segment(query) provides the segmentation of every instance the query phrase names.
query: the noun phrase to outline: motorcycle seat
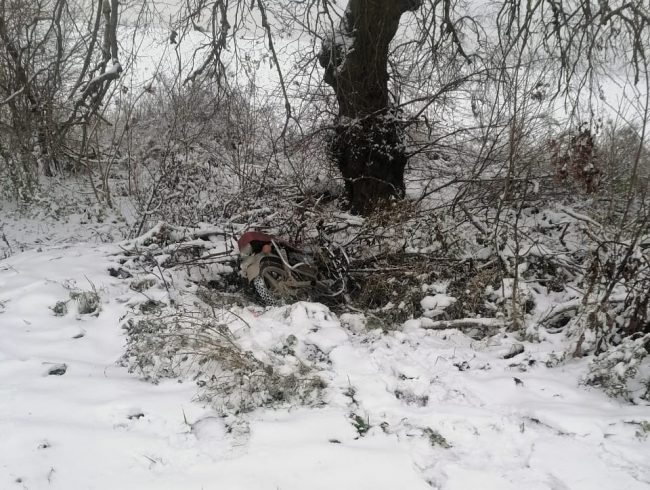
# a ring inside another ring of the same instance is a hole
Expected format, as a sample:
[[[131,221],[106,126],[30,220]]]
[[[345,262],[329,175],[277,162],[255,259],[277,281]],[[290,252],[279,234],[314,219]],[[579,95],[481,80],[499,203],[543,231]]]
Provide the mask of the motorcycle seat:
[[[239,250],[242,251],[249,243],[254,253],[260,253],[264,244],[269,244],[273,241],[291,251],[300,252],[299,248],[284,240],[271,235],[260,232],[252,231],[248,231],[241,236],[237,242]]]

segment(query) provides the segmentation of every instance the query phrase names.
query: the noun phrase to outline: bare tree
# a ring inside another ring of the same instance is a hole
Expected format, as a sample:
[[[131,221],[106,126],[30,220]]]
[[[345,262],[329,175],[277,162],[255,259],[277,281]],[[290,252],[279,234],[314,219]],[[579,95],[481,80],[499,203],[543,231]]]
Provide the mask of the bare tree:
[[[39,0],[32,2],[14,2],[0,0],[0,108],[0,122],[5,136],[0,143],[5,149],[3,160],[14,183],[23,188],[22,197],[28,197],[32,184],[40,172],[50,176],[57,172],[62,145],[71,128],[89,123],[100,111],[112,83],[119,78],[123,66],[118,61],[117,31],[119,11],[118,0],[100,0],[93,2],[94,10],[90,12],[87,4],[66,0]]]
[[[328,0],[293,3],[259,0],[251,2],[219,0],[211,1],[190,1],[173,28],[182,35],[193,29],[204,33],[208,42],[201,45],[206,52],[190,79],[207,75],[222,77],[225,73],[223,53],[229,40],[236,43],[241,31],[257,33],[266,40],[270,57],[277,70],[288,123],[295,119],[290,102],[292,88],[288,82],[295,74],[287,74],[278,56],[278,40],[293,32],[294,38],[309,36],[316,40],[316,58],[323,69],[322,80],[333,89],[338,107],[330,150],[344,180],[347,197],[353,210],[362,213],[370,212],[378,202],[405,195],[404,174],[411,152],[406,143],[405,130],[416,121],[425,121],[431,108],[454,91],[482,83],[496,72],[504,73],[516,68],[521,61],[518,57],[530,47],[553,68],[554,87],[544,87],[544,97],[551,98],[562,96],[573,105],[585,91],[597,91],[597,78],[614,55],[618,66],[630,66],[637,82],[648,67],[645,56],[650,38],[650,9],[641,0],[592,3],[586,0],[563,2],[537,0],[523,4],[519,1],[497,0],[484,5],[480,11],[455,0],[349,0],[344,10]],[[454,77],[440,85],[440,71],[453,73]],[[298,70],[310,70],[308,63],[298,63]],[[501,77],[501,83],[508,83],[507,77]]]
[[[332,147],[332,155],[344,179],[348,198],[354,210],[361,212],[369,211],[378,200],[390,196],[403,197],[405,192],[404,172],[407,162],[402,123],[394,110],[389,94],[388,56],[390,44],[396,34],[402,14],[420,8],[421,0],[399,0],[381,1],[351,0],[331,39],[326,39],[319,55],[319,63],[325,70],[324,81],[335,90],[339,108],[338,123]]]

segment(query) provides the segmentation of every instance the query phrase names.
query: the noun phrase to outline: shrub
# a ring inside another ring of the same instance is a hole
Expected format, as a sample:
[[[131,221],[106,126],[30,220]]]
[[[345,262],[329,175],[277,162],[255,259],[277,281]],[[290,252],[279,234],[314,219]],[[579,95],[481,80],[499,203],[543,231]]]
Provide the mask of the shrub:
[[[263,361],[241,348],[231,329],[246,328],[245,322],[238,316],[226,310],[217,311],[208,307],[200,307],[198,303],[191,307],[181,306],[176,308],[160,307],[138,318],[131,318],[124,327],[128,333],[127,349],[121,361],[132,372],[137,372],[146,380],[157,382],[162,378],[190,377],[199,387],[198,398],[210,402],[224,410],[239,413],[249,411],[261,406],[288,403],[306,403],[313,401],[323,387],[323,381],[307,366],[301,363],[288,362],[281,352]],[[293,352],[290,347],[284,353],[287,357]]]
[[[619,345],[611,347],[607,350],[593,359],[589,367],[589,372],[584,380],[584,384],[603,387],[608,395],[614,397],[620,396],[628,400],[633,401],[631,384],[637,376],[641,363],[648,353],[648,345],[650,345],[650,333],[635,339],[631,337],[625,338]],[[639,398],[647,399],[650,393],[650,386],[645,379],[645,392],[640,394]]]

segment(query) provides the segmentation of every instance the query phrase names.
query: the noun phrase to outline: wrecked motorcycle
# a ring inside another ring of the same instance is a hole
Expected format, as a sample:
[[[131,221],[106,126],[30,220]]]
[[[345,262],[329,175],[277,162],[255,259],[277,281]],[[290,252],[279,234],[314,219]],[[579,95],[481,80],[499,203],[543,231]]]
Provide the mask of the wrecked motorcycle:
[[[242,235],[238,241],[238,245],[241,257],[241,266],[261,303],[267,306],[273,306],[292,301],[332,301],[337,302],[346,301],[346,294],[348,278],[346,272],[349,261],[343,249],[330,242],[327,246],[318,247],[309,245],[297,246],[275,236],[255,231],[248,231]]]

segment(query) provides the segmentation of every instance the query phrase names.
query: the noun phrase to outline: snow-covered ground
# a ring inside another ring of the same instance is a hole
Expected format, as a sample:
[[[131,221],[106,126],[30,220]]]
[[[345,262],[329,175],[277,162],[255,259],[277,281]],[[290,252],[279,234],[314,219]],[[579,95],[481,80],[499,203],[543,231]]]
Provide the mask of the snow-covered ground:
[[[578,385],[587,368],[587,359],[548,369],[544,363],[560,345],[551,338],[539,344],[523,344],[526,351],[510,359],[502,359],[515,341],[503,335],[480,343],[455,330],[435,331],[421,328],[429,319],[408,321],[395,332],[368,331],[361,315],[335,315],[322,305],[303,303],[263,311],[255,307],[236,307],[233,311],[248,328],[232,327],[241,344],[257,349],[272,349],[293,334],[301,347],[318,347],[320,375],[326,382],[320,405],[258,410],[237,416],[224,414],[204,402],[194,401],[198,386],[189,380],[167,379],[156,385],[142,381],[115,362],[123,355],[126,333],[122,328],[129,304],[146,294],[131,289],[127,281],[108,275],[108,268],[115,267],[120,245],[99,243],[44,245],[33,239],[34,248],[0,261],[0,489],[147,489],[392,490],[396,489],[485,490],[633,490],[650,489],[650,441],[644,428],[650,419],[650,407],[623,405],[598,391]],[[70,293],[95,292],[101,303],[92,313],[79,313],[81,301],[72,299]]]

